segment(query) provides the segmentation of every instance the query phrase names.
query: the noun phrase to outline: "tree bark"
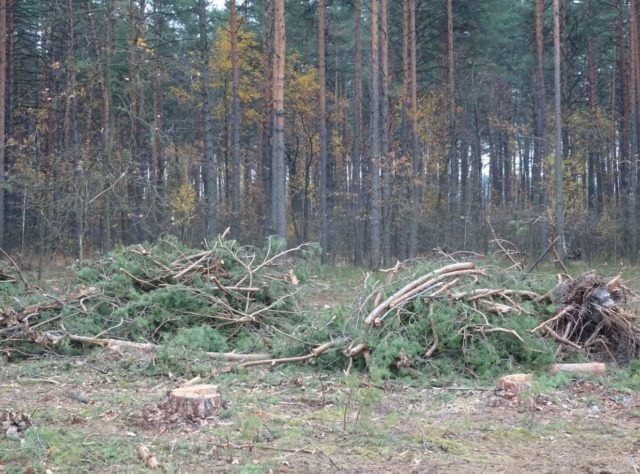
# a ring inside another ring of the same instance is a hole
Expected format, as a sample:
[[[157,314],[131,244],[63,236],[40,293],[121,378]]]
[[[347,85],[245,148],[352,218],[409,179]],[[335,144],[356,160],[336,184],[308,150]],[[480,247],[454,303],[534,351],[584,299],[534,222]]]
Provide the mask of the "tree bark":
[[[534,77],[535,103],[534,152],[532,167],[530,195],[534,211],[537,215],[543,215],[545,204],[545,195],[542,183],[542,172],[544,160],[547,153],[546,138],[546,98],[544,74],[544,0],[535,0],[535,16],[536,62]],[[540,234],[539,238],[541,245],[545,245],[546,235],[546,226],[544,222],[540,227]]]
[[[219,387],[215,385],[201,385],[191,385],[178,388],[168,392],[167,397],[160,406],[166,418],[173,420],[187,421],[202,420],[216,416],[222,409],[224,405],[220,392]]]
[[[4,248],[5,222],[5,149],[6,144],[5,129],[5,118],[7,71],[7,0],[0,0],[0,248]]]
[[[112,0],[106,0],[106,38],[104,48],[104,59],[102,55],[102,49],[98,40],[94,22],[94,15],[91,9],[91,1],[87,0],[87,10],[92,13],[88,15],[90,29],[93,36],[97,59],[98,67],[101,78],[102,112],[102,131],[103,153],[100,166],[101,172],[99,186],[104,196],[101,223],[102,250],[106,253],[110,251],[113,245],[111,224],[112,210],[111,202],[107,191],[110,184],[105,181],[110,174],[114,150],[114,138],[112,104],[112,88],[111,69],[113,42],[114,5]]]
[[[261,190],[264,203],[260,211],[264,218],[261,223],[261,232],[263,236],[269,223],[267,216],[271,216],[271,154],[272,146],[271,142],[273,119],[272,94],[273,90],[272,83],[273,66],[272,62],[273,32],[273,9],[272,0],[264,0],[262,35],[262,71],[263,75],[262,98],[262,111],[260,131],[258,139],[258,164],[262,181],[262,186]]]
[[[206,238],[214,239],[218,232],[216,211],[217,203],[217,190],[216,169],[213,136],[213,92],[210,85],[210,71],[209,67],[210,45],[207,30],[207,13],[205,0],[198,0],[200,55],[200,64],[201,70],[203,103],[202,114],[202,119],[204,130],[204,163],[206,206]]]
[[[141,46],[144,42],[143,31],[145,0],[129,0],[129,94],[130,142],[131,158],[129,168],[132,172],[129,178],[129,203],[133,216],[130,223],[130,240],[136,242],[142,239],[142,226],[144,185],[143,185],[145,173],[144,168],[144,131],[141,124],[144,107],[144,94],[142,88],[142,67],[143,55]]]
[[[409,242],[409,258],[415,258],[417,254],[417,246],[418,227],[420,212],[420,200],[422,181],[421,182],[419,147],[417,124],[417,45],[416,18],[416,4],[415,0],[409,0],[409,25],[410,85],[411,107],[410,105],[411,124],[412,166],[412,185],[411,214]]]
[[[629,240],[628,245],[628,255],[632,263],[636,262],[637,242],[637,190],[638,154],[640,147],[640,97],[639,78],[640,72],[638,38],[638,9],[637,0],[631,0],[630,5],[630,34],[631,76],[629,84],[631,104],[632,121],[631,144],[630,181],[628,199],[628,222],[627,235]]]
[[[456,112],[455,89],[454,37],[453,22],[453,4],[452,0],[447,0],[447,84],[448,114],[448,133],[449,137],[448,150],[448,157],[450,169],[450,181],[448,186],[449,196],[449,211],[452,216],[457,216],[460,214],[459,203],[460,203],[459,176],[460,171],[456,146],[457,142],[456,131]],[[455,241],[455,218],[449,220],[449,238]]]
[[[286,211],[287,207],[286,184],[285,148],[284,135],[284,92],[285,70],[285,29],[284,0],[274,0],[274,20],[275,24],[274,41],[273,76],[273,143],[272,166],[272,214],[271,218],[273,230],[286,244],[287,234],[287,220]]]
[[[80,156],[78,129],[77,95],[75,53],[75,31],[74,10],[72,0],[67,0],[67,29],[68,33],[67,56],[67,86],[65,116],[65,146],[67,154],[71,159],[73,168],[74,184],[74,237],[76,244],[76,255],[79,260],[83,261],[83,211],[84,205],[80,188],[82,183],[81,179]]]
[[[564,225],[563,179],[562,156],[561,97],[561,56],[560,25],[560,12],[559,4],[560,0],[553,0],[554,34],[554,72],[555,94],[555,181],[556,203],[556,231],[559,238],[559,254],[562,259],[566,254],[566,247]]]
[[[231,235],[236,241],[240,236],[240,188],[241,184],[240,179],[241,174],[240,135],[240,93],[239,89],[240,85],[239,70],[238,45],[238,30],[235,0],[229,0],[229,16],[231,48],[232,80],[232,105],[231,112],[232,144],[232,179],[231,200],[232,204]]]
[[[392,197],[391,180],[390,176],[393,168],[392,157],[390,153],[390,133],[391,123],[389,98],[390,94],[389,44],[390,40],[389,34],[388,13],[388,0],[381,0],[381,31],[382,35],[381,54],[382,76],[382,158],[383,160],[381,168],[382,177],[383,227],[383,261],[385,266],[391,264],[391,242],[392,228],[391,201]]]
[[[162,41],[164,25],[164,19],[162,13],[158,10],[161,3],[159,0],[154,0],[154,33],[156,46],[154,52],[155,72],[153,86],[153,113],[151,154],[149,167],[151,171],[152,185],[155,190],[152,200],[154,202],[153,211],[155,219],[155,227],[154,232],[157,236],[161,233],[162,229],[164,195],[165,185],[164,181],[165,173],[165,164],[164,149],[162,141],[163,123],[163,104],[164,100],[163,83],[163,74],[161,58],[159,48]]]
[[[589,100],[589,108],[591,121],[589,135],[589,148],[587,160],[587,205],[589,210],[594,210],[598,207],[597,200],[596,189],[600,184],[596,175],[597,162],[599,161],[598,127],[597,108],[598,97],[597,84],[597,67],[593,37],[590,32],[587,41],[587,93]],[[588,7],[590,22],[592,17],[591,10],[591,2],[589,1]]]
[[[354,265],[359,266],[363,264],[364,252],[363,212],[363,203],[364,199],[362,189],[362,159],[361,155],[362,133],[362,79],[361,24],[362,7],[361,0],[355,0],[354,8],[355,22],[355,54],[354,77],[354,130],[353,145],[352,168],[352,194],[354,201],[353,206],[353,227],[354,235],[353,250],[354,248],[353,259]]]
[[[380,158],[380,139],[379,135],[380,127],[379,71],[378,28],[378,0],[371,0],[371,107],[372,111],[371,126],[371,217],[370,222],[371,242],[371,257],[370,262],[372,268],[377,268],[381,262],[380,258],[381,201]]]
[[[318,37],[319,59],[319,123],[320,145],[319,193],[320,209],[320,243],[322,250],[322,263],[327,263],[329,255],[329,227],[327,211],[327,137],[326,110],[326,87],[325,38],[326,27],[325,23],[326,15],[326,4],[325,0],[319,0],[318,4],[319,16]]]

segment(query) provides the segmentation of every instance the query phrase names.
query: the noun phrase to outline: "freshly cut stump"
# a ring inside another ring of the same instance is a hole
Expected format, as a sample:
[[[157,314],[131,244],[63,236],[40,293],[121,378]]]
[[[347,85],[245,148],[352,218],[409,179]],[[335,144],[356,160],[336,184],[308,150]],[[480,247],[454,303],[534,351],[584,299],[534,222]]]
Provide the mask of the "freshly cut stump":
[[[525,391],[530,388],[531,384],[531,374],[513,374],[511,375],[504,376],[498,379],[496,386],[496,391],[502,391],[511,393],[515,395],[519,394]]]
[[[166,400],[163,404],[162,409],[166,418],[175,420],[182,419],[190,421],[197,420],[202,420],[216,416],[222,407],[223,409],[223,401],[220,392],[219,387],[215,385],[202,384],[198,385],[187,386],[175,389],[169,392]]]

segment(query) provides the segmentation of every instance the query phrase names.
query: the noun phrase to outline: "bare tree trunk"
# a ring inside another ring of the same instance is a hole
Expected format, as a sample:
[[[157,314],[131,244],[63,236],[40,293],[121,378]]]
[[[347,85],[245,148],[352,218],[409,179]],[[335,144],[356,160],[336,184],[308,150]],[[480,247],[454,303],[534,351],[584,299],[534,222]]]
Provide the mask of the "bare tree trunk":
[[[129,182],[129,204],[132,208],[133,218],[130,227],[132,234],[128,237],[133,241],[139,241],[142,237],[143,196],[144,166],[143,151],[144,133],[141,125],[144,96],[141,83],[142,67],[142,52],[140,45],[143,40],[143,23],[145,4],[145,0],[137,0],[139,4],[134,0],[129,0],[129,97],[130,101],[129,108],[131,142],[130,146],[131,152],[130,168],[132,172]]]
[[[198,0],[199,32],[201,63],[202,90],[203,98],[202,120],[204,129],[204,163],[206,206],[206,237],[211,240],[218,234],[216,213],[217,201],[217,190],[216,169],[213,138],[213,94],[210,84],[209,59],[210,55],[210,44],[207,31],[207,13],[205,0]]]
[[[240,105],[239,80],[238,35],[238,31],[235,0],[230,0],[229,5],[230,38],[231,44],[232,84],[232,108],[231,112],[232,144],[232,178],[231,201],[232,205],[231,234],[234,239],[238,239],[240,235],[240,169],[241,165],[240,146]]]
[[[411,214],[409,242],[409,258],[415,258],[417,254],[417,247],[418,225],[420,212],[420,199],[422,183],[422,179],[420,171],[420,161],[417,122],[417,46],[416,19],[416,5],[415,0],[409,0],[409,33],[410,77],[410,92],[411,102],[410,107],[412,158],[412,185]]]
[[[543,216],[545,204],[545,195],[542,183],[542,171],[544,160],[547,154],[546,137],[546,101],[544,73],[544,0],[535,0],[535,25],[536,47],[536,64],[534,78],[535,100],[535,115],[534,154],[532,166],[531,187],[531,199],[534,211],[539,216]],[[540,236],[541,246],[545,246],[546,234],[546,225],[544,221],[540,227]]]
[[[67,0],[67,28],[68,32],[67,53],[67,86],[65,110],[65,147],[67,155],[71,158],[73,168],[74,184],[74,236],[76,244],[77,258],[82,262],[83,256],[83,201],[80,188],[82,183],[80,173],[80,153],[78,133],[77,98],[75,52],[75,26],[73,4],[72,0]]]
[[[378,0],[371,0],[371,107],[372,111],[371,128],[371,215],[370,223],[371,241],[371,265],[374,269],[381,264],[380,256],[381,192],[380,167],[380,141],[379,137],[380,125],[379,73],[378,28]]]
[[[591,123],[589,134],[589,148],[587,160],[587,205],[589,210],[595,210],[597,206],[596,188],[602,184],[598,182],[596,174],[597,163],[600,159],[599,155],[597,105],[598,98],[597,83],[597,67],[592,33],[589,33],[587,41],[587,90],[588,94]],[[592,20],[591,5],[591,1],[589,0],[588,7],[589,12],[588,16],[590,21]]]
[[[155,61],[155,70],[153,88],[153,113],[154,117],[152,126],[153,128],[152,137],[150,169],[154,171],[151,174],[155,191],[152,201],[154,204],[155,229],[154,230],[155,235],[159,235],[162,230],[162,225],[165,183],[165,160],[162,141],[163,121],[163,101],[164,97],[162,80],[163,76],[161,60],[160,54],[158,50],[161,43],[164,24],[164,19],[162,14],[158,9],[160,4],[159,0],[154,0],[154,32],[156,43],[156,47],[154,51]]]
[[[459,166],[456,147],[457,140],[456,133],[456,116],[455,83],[454,46],[453,13],[453,4],[452,0],[447,0],[447,88],[448,110],[448,133],[449,137],[448,150],[448,156],[450,171],[450,181],[448,185],[449,199],[449,211],[452,216],[458,216],[460,212],[459,207]],[[456,219],[454,218],[448,223],[449,233],[448,239],[454,240],[456,232],[454,227]]]
[[[631,76],[629,84],[631,101],[632,125],[631,140],[632,144],[630,170],[630,180],[628,204],[628,208],[629,218],[627,232],[629,249],[628,253],[631,263],[635,262],[637,258],[637,190],[638,154],[640,146],[640,112],[639,107],[640,99],[639,78],[640,72],[638,38],[638,9],[637,0],[631,0],[630,5],[630,31],[631,39],[630,44],[631,48],[630,52],[631,58]]]
[[[381,22],[382,42],[381,53],[382,75],[382,150],[383,162],[381,167],[382,177],[383,209],[383,263],[388,266],[391,262],[391,233],[392,229],[391,198],[392,193],[390,176],[393,168],[392,157],[390,153],[390,131],[391,123],[389,97],[390,72],[389,67],[389,47],[388,0],[381,0]]]
[[[352,193],[354,197],[353,210],[353,220],[354,240],[353,244],[354,254],[354,265],[359,266],[363,264],[364,255],[363,226],[363,204],[364,198],[362,190],[362,160],[361,156],[362,132],[362,73],[361,69],[362,65],[361,38],[361,21],[362,9],[361,0],[355,0],[355,7],[354,11],[355,19],[355,41],[354,92],[354,129],[353,146],[352,169]]]
[[[260,211],[263,216],[269,216],[271,213],[271,205],[270,201],[271,195],[271,142],[273,119],[272,92],[273,92],[272,81],[273,67],[272,63],[273,31],[273,9],[272,0],[265,0],[264,5],[262,40],[262,61],[263,83],[262,98],[263,106],[260,131],[258,139],[258,165],[260,169],[260,176],[262,180],[262,194],[264,202],[264,206]],[[269,225],[268,218],[264,218],[261,224],[262,235],[264,235],[267,226]]]
[[[0,0],[0,248],[4,248],[5,222],[5,148],[6,143],[5,134],[5,119],[7,67],[7,0]]]
[[[287,207],[286,184],[285,149],[284,134],[284,92],[285,70],[285,27],[284,0],[275,0],[274,19],[275,23],[274,44],[273,75],[273,113],[274,117],[272,169],[272,196],[271,200],[272,206],[272,226],[278,236],[286,242],[287,236],[287,220],[286,211]]]
[[[325,39],[326,27],[325,23],[326,15],[326,5],[325,0],[319,0],[318,4],[319,16],[318,49],[319,47],[319,123],[320,145],[319,193],[320,209],[320,243],[322,250],[322,262],[327,264],[329,255],[329,229],[327,211],[327,137],[326,110],[326,86]]]
[[[566,254],[566,247],[564,227],[564,204],[563,200],[562,151],[561,102],[561,56],[559,0],[553,0],[554,34],[554,71],[555,93],[555,171],[556,211],[556,229],[559,240],[559,253],[562,259]]]
[[[100,189],[105,191],[110,184],[106,182],[106,178],[110,176],[110,168],[113,160],[114,146],[114,137],[112,107],[112,90],[111,67],[113,43],[114,15],[113,0],[106,0],[106,38],[104,48],[104,59],[101,54],[102,49],[99,43],[94,22],[94,13],[91,9],[91,1],[87,0],[87,10],[91,12],[88,16],[90,29],[92,33],[96,51],[98,67],[102,80],[102,125],[103,153],[101,164]],[[112,212],[111,202],[109,197],[110,193],[105,192],[103,199],[102,226],[102,250],[106,252],[110,251],[113,245],[111,224]]]

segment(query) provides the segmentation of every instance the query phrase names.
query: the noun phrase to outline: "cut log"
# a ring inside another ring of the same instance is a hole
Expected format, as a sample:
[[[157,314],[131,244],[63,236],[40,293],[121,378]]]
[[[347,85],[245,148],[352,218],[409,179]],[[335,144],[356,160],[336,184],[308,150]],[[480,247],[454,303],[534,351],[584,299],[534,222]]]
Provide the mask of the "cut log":
[[[162,409],[166,419],[191,421],[198,420],[202,420],[216,416],[223,407],[223,402],[218,385],[201,384],[182,387],[170,391],[162,405]]]
[[[556,364],[552,365],[549,369],[549,373],[553,375],[560,373],[572,373],[594,375],[602,375],[606,373],[606,366],[604,363],[592,362],[594,363]]]
[[[450,276],[459,275],[459,272],[464,272],[476,268],[473,262],[465,262],[448,265],[423,276],[409,283],[392,295],[386,300],[375,308],[366,318],[364,322],[369,326],[373,324],[385,311],[422,290],[425,285],[431,285],[437,281],[433,279],[447,274],[451,274]]]
[[[496,386],[496,391],[503,391],[511,393],[515,395],[523,392],[530,388],[531,384],[531,374],[514,374],[510,375],[504,376],[498,379]]]
[[[148,354],[152,354],[157,350],[157,346],[152,343],[140,343],[117,339],[107,339],[69,334],[65,336],[71,341],[89,344],[107,348],[111,350],[123,352],[128,351],[137,351]],[[262,360],[272,357],[267,353],[252,353],[246,354],[231,352],[205,352],[204,354],[209,357],[218,360],[222,360],[232,362],[244,362],[251,361]],[[53,335],[48,338],[53,339]],[[62,337],[58,339],[61,341]]]

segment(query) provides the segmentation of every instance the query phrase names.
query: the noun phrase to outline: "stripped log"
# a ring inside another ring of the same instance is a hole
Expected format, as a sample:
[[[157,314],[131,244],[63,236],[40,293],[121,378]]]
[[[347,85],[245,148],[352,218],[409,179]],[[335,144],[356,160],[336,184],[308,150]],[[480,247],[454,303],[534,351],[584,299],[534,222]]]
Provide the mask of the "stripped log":
[[[549,374],[554,375],[560,373],[572,373],[576,374],[599,375],[604,375],[606,372],[606,365],[603,363],[594,362],[590,363],[561,363],[552,365],[549,369]]]
[[[389,309],[399,304],[423,290],[434,283],[434,279],[443,275],[448,274],[464,271],[473,270],[476,265],[472,262],[464,262],[449,265],[429,273],[409,283],[389,297],[375,308],[366,318],[364,322],[369,326],[375,322]]]
[[[141,343],[115,339],[98,338],[67,334],[66,337],[71,341],[89,344],[107,348],[115,351],[126,352],[131,350],[149,354],[154,353],[157,349],[157,345],[150,343]],[[231,362],[245,362],[268,359],[272,356],[267,353],[247,353],[247,354],[232,352],[205,352],[205,355],[213,359]]]

